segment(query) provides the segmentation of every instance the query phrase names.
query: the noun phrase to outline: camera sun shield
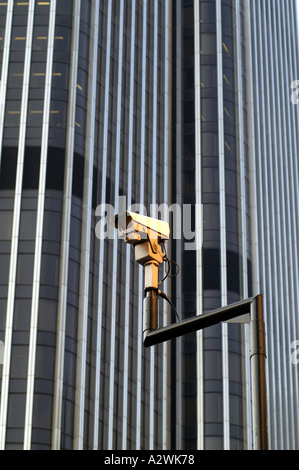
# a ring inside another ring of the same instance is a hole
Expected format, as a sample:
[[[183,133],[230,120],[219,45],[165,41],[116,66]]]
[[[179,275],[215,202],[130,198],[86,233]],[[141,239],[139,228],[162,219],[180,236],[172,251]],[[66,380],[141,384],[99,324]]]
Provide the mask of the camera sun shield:
[[[118,230],[119,237],[123,239],[128,243],[135,244],[139,243],[147,239],[155,239],[159,241],[169,239],[170,231],[169,224],[163,221],[129,211],[126,211],[114,216],[111,221],[116,229]]]

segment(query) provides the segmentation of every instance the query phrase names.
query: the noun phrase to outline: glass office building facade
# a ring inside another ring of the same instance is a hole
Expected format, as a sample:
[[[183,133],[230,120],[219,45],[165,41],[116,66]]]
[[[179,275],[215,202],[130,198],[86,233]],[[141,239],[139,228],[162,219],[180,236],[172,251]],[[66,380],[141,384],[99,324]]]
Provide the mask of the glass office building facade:
[[[25,1],[8,0],[0,3],[0,218],[0,340],[4,355],[0,371],[0,449],[252,449],[249,325],[224,323],[148,350],[142,346],[143,268],[136,264],[132,248],[119,241],[104,209],[112,206],[116,213],[131,206],[133,210],[164,204],[165,212],[150,214],[173,222],[170,207],[174,203],[192,218],[188,232],[168,244],[168,252],[181,268],[177,277],[164,281],[163,288],[175,303],[182,319],[264,292],[267,333],[269,442],[271,448],[298,448],[298,367],[290,361],[291,342],[299,338],[298,311],[298,138],[299,124],[298,107],[291,102],[291,82],[299,78],[296,2],[292,0],[77,0]],[[159,323],[174,321],[169,306],[159,301]],[[201,232],[202,246],[193,244],[194,232]]]
[[[96,238],[96,226],[101,214],[96,215],[96,208],[105,203],[113,205],[117,212],[119,195],[126,196],[128,205],[139,203],[147,205],[164,201],[168,190],[168,109],[170,98],[168,87],[168,2],[120,1],[58,1],[42,2],[33,0],[28,2],[9,1],[1,3],[1,101],[6,105],[1,107],[1,339],[5,346],[1,382],[1,448],[12,449],[149,448],[167,444],[168,426],[165,405],[167,394],[166,345],[156,352],[144,350],[137,338],[142,320],[142,270],[136,265],[132,251],[117,240]]]
[[[258,234],[258,275],[259,289],[265,293],[267,324],[269,419],[269,435],[272,448],[285,449],[299,449],[298,393],[298,362],[292,360],[294,341],[298,340],[299,331],[298,276],[298,208],[299,111],[298,100],[293,100],[294,82],[298,80],[299,72],[298,39],[298,1],[274,2],[275,9],[270,2],[252,3],[253,78],[254,128],[257,194]]]
[[[177,103],[176,119],[179,129],[176,150],[178,201],[182,204],[202,205],[202,248],[196,252],[186,251],[179,243],[177,257],[182,267],[181,279],[177,283],[177,300],[186,317],[211,310],[252,295],[252,239],[250,231],[250,222],[253,216],[248,198],[249,132],[246,118],[251,111],[248,107],[248,93],[249,85],[246,59],[251,50],[244,47],[248,39],[248,2],[215,1],[187,2],[177,2],[177,51],[176,55],[177,85],[181,98]],[[186,393],[178,394],[181,414],[176,418],[182,423],[180,439],[187,448],[224,449],[251,447],[249,408],[250,392],[248,381],[248,332],[245,326],[220,324],[183,340],[177,356],[183,358],[181,366],[181,379]],[[190,413],[190,409],[197,409],[197,414]]]

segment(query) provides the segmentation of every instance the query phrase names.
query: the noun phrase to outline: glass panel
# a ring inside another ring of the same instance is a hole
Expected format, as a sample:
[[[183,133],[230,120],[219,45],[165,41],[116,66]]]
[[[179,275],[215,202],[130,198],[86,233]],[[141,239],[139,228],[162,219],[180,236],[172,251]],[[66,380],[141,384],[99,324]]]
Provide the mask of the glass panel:
[[[61,213],[56,212],[52,211],[46,211],[44,217],[44,221],[43,238],[46,240],[59,242],[60,241],[61,229]]]
[[[39,100],[31,100],[29,101],[28,112],[28,118],[27,125],[31,127],[39,127],[41,124],[43,117],[43,101]]]
[[[222,394],[218,393],[209,393],[205,394],[205,406],[204,411],[205,421],[208,422],[212,422],[216,423],[221,421],[222,423]]]
[[[5,299],[0,299],[0,340],[3,341],[4,341],[5,333],[5,328],[6,314],[6,310],[7,300]]]
[[[203,55],[215,55],[216,53],[216,38],[215,34],[206,33],[202,33],[204,34],[201,34],[201,48],[200,53]]]
[[[11,100],[7,102],[7,106],[5,118],[5,126],[10,127],[17,127],[19,126],[20,116],[20,104],[21,104],[19,100],[15,101]]]
[[[26,396],[25,394],[18,394],[10,393],[9,398],[8,405],[8,409],[7,426],[9,427],[20,428],[24,427],[25,410]]]
[[[31,65],[31,70],[30,87],[39,89],[44,88],[45,80],[45,63],[43,62],[33,62]]]
[[[217,85],[217,70],[216,66],[210,65],[203,65],[200,70],[200,74],[201,84],[202,88],[215,88]]]
[[[24,164],[23,177],[23,189],[38,189],[39,180],[40,158],[40,147],[26,147],[25,152]],[[33,240],[36,237],[34,236]]]
[[[202,171],[202,189],[204,193],[213,192],[218,193],[219,189],[219,173],[218,168],[212,168],[214,167],[210,168],[203,168]]]
[[[0,240],[10,240],[11,238],[12,224],[12,216],[13,216],[12,212],[6,211],[2,211],[0,217],[1,221],[0,226]]]
[[[18,256],[17,271],[17,284],[22,285],[32,285],[33,271],[34,255],[32,254],[19,254]]]
[[[55,33],[55,42],[54,44],[55,50],[66,51],[68,51],[70,46],[70,29],[62,26],[56,26]]]
[[[41,271],[41,276],[40,280],[41,284],[49,285],[53,286],[58,285],[59,269],[59,259],[58,257],[53,255],[54,254],[43,254],[42,256]]]
[[[52,85],[53,89],[62,89],[66,90],[68,85],[68,73],[69,69],[68,64],[61,63],[56,61],[53,65],[53,74]]]
[[[53,300],[44,299],[40,299],[39,302],[39,310],[40,314],[39,315],[38,324],[39,330],[44,331],[55,332],[56,330],[56,324],[57,302]]]
[[[194,111],[194,101],[186,101],[183,103],[184,109],[184,123],[193,123],[195,118]]]
[[[203,133],[202,136],[202,156],[218,156],[218,134],[216,133]]]
[[[37,378],[43,379],[47,379],[52,380],[54,375],[55,353],[55,348],[48,346],[43,346],[37,345],[36,365],[35,372]]]
[[[190,37],[183,37],[183,54],[184,58],[191,57],[195,56],[194,55],[194,37],[192,36]]]
[[[209,121],[216,122],[218,118],[218,114],[217,99],[209,98],[203,98],[201,101],[201,120],[204,122]]]
[[[49,428],[51,424],[52,412],[52,399],[50,396],[46,395],[35,394],[34,397],[33,421],[33,426],[36,427],[43,428],[41,429]]]
[[[9,88],[15,89],[22,89],[23,79],[23,68],[24,64],[20,62],[11,62],[9,65],[8,80]]]
[[[58,15],[62,15],[71,16],[72,14],[72,7],[73,1],[71,0],[62,0],[64,1],[59,1],[58,0],[56,10],[57,8],[56,14]]]
[[[23,211],[21,212],[20,225],[20,240],[35,240],[36,232],[36,211]]]
[[[193,26],[194,19],[193,6],[186,6],[188,7],[183,7],[182,12],[182,22],[183,26]]]
[[[10,255],[8,254],[0,254],[0,267],[1,265],[0,274],[0,285],[3,284],[7,285],[8,283],[9,266],[10,260]]]
[[[30,327],[31,307],[31,299],[15,299],[14,312],[14,330],[17,331],[29,331]]]
[[[219,250],[215,249],[205,249],[203,252],[203,262],[205,275],[204,278],[204,289],[210,289],[215,290],[220,289],[220,254]],[[213,269],[210,267],[213,266]]]
[[[25,379],[27,377],[28,357],[28,346],[17,345],[13,345],[12,348],[11,356],[10,375],[11,378],[21,379]]]
[[[201,23],[208,23],[212,24],[216,22],[216,17],[215,0],[211,0],[207,2],[201,2],[200,5],[200,19]]]
[[[25,49],[26,39],[26,27],[24,26],[13,26],[12,31],[11,51],[20,51]]]
[[[0,173],[0,189],[14,189],[15,185],[16,172],[17,158],[17,148],[12,147],[8,148],[3,146],[2,153]]]
[[[52,101],[51,103],[50,118],[50,125],[51,127],[55,127],[64,128],[66,124],[67,104],[66,102],[56,101]]]
[[[48,40],[48,28],[45,26],[35,26],[34,29],[33,38],[32,49],[37,51],[46,50],[47,50]]]

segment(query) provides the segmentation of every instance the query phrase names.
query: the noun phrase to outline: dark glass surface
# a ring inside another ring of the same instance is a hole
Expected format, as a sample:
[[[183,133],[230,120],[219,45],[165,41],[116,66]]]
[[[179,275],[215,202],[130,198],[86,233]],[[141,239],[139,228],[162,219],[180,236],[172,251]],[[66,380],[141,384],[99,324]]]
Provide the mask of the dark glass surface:
[[[16,172],[17,158],[17,148],[2,147],[1,165],[0,170],[0,190],[9,189],[14,189],[15,185]]]
[[[39,181],[40,154],[40,148],[30,148],[26,147],[25,152],[24,160],[23,179],[23,189],[38,189]]]

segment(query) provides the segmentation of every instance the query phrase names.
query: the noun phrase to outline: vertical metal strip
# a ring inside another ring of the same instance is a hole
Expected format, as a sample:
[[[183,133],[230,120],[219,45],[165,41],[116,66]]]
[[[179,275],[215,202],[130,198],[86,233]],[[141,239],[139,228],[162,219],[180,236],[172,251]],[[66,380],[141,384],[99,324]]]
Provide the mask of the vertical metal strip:
[[[112,287],[111,291],[112,295],[111,318],[110,349],[109,385],[108,427],[108,450],[113,449],[114,412],[115,376],[115,347],[116,325],[116,298],[117,272],[118,250],[118,239],[116,236],[113,241],[113,258]],[[124,0],[120,0],[119,27],[118,61],[117,92],[117,107],[116,130],[115,170],[115,196],[115,204],[114,205],[116,214],[118,213],[119,201],[119,175],[120,157],[121,135],[121,117],[122,85],[122,71],[123,49],[123,33],[124,11]]]
[[[140,143],[140,209],[142,209],[144,205],[145,168],[145,118],[146,96],[146,77],[147,69],[146,65],[147,45],[147,0],[143,0],[142,49],[142,79],[141,102]],[[143,270],[142,266],[139,266],[139,270],[138,285],[139,289],[138,306],[138,321],[137,372],[137,380],[136,393],[137,397],[136,402],[136,450],[139,450],[141,446],[141,435],[142,431],[141,427],[142,387],[141,376],[142,378],[142,359],[143,355],[142,351],[143,347],[142,334],[143,300]]]
[[[226,246],[226,214],[225,181],[225,168],[224,145],[224,126],[223,103],[223,77],[222,54],[222,34],[221,11],[221,0],[216,0],[216,26],[217,36],[216,40],[217,56],[217,78],[218,100],[218,128],[219,168],[219,196],[220,218],[220,265],[221,287],[221,306],[227,305],[227,277]],[[224,450],[229,450],[230,444],[229,409],[229,382],[228,359],[228,324],[222,324],[222,371],[223,393],[223,442]]]
[[[156,196],[157,178],[157,52],[158,17],[158,7],[157,0],[154,0],[154,30],[153,35],[154,39],[153,50],[153,110],[152,124],[153,126],[152,145],[152,201],[153,207],[155,207],[157,195]],[[156,414],[155,409],[155,348],[151,348],[150,353],[150,392],[149,415],[149,448],[154,450],[154,427]],[[151,216],[155,218],[156,214],[152,210]]]
[[[202,277],[203,273],[202,252],[202,234],[203,230],[202,219],[202,208],[201,161],[201,93],[200,40],[200,0],[194,0],[194,39],[195,61],[195,71],[194,75],[195,83],[195,169],[196,173],[195,177],[196,189],[196,274],[196,302],[197,316],[203,312],[203,290]],[[197,449],[204,450],[204,399],[203,354],[203,333],[201,330],[196,333],[197,337]]]
[[[281,75],[278,69],[278,79],[270,91],[265,85],[265,102],[266,112],[265,119],[266,124],[265,137],[267,161],[267,173],[268,183],[270,190],[270,198],[268,198],[270,225],[269,235],[271,250],[269,257],[269,263],[275,276],[275,287],[272,292],[271,301],[273,305],[281,311],[285,309],[284,299],[283,276],[284,276],[282,263],[277,263],[278,259],[282,259],[284,250],[281,227],[280,225],[284,218],[284,203],[280,193],[283,189],[281,186],[281,155],[283,155],[283,146],[281,129],[282,123],[282,112],[279,94],[284,92],[280,91],[281,83]],[[277,436],[281,441],[278,448],[284,448],[285,444],[288,417],[287,410],[287,397],[285,384],[287,380],[285,358],[285,353],[281,354],[281,350],[286,351],[285,336],[285,323],[278,314],[275,319],[276,321],[276,334],[279,341],[279,349],[276,353],[277,365],[279,364],[279,373],[281,377],[281,392],[278,397],[281,401],[281,409],[279,419],[282,426],[282,434]],[[273,29],[267,34],[271,35],[267,42],[267,54],[264,58],[263,64],[264,68],[264,75],[268,74],[269,80],[271,75],[268,66],[273,64],[272,74],[281,58],[281,54],[277,54],[280,49],[280,41],[278,40],[279,30],[276,18],[276,9],[268,8],[268,17],[267,26],[271,23]],[[268,121],[266,118],[269,115],[274,115],[272,120],[274,128],[268,128]],[[277,367],[275,373],[272,374],[273,386],[275,386]],[[271,100],[269,97],[267,92],[271,92]],[[264,32],[266,29],[266,23],[264,22]],[[268,81],[265,76],[265,84]],[[271,56],[267,57],[270,52]],[[275,99],[278,95],[279,99]]]
[[[264,68],[264,60],[263,51],[268,48],[267,38],[265,34],[267,30],[267,25],[272,22],[271,17],[267,18],[267,24],[262,22],[264,15],[261,11],[261,6],[259,2],[256,5],[256,20],[257,26],[256,31],[257,39],[256,48],[257,60],[256,69],[260,83],[259,92],[257,98],[256,106],[259,110],[259,129],[260,147],[257,155],[257,162],[259,162],[261,154],[265,155],[260,164],[260,192],[269,195],[264,199],[260,193],[260,203],[263,208],[263,218],[261,221],[261,235],[265,241],[263,267],[264,271],[263,288],[267,293],[266,298],[268,307],[272,312],[273,304],[273,290],[277,290],[276,259],[276,251],[274,247],[273,239],[275,232],[271,215],[273,208],[271,209],[274,199],[272,184],[272,179],[268,180],[268,175],[271,171],[268,167],[269,163],[267,156],[268,149],[266,143],[267,130],[266,127],[269,110],[266,109],[266,91],[265,87],[266,79],[267,68]],[[275,375],[280,376],[280,359],[277,347],[272,344],[272,350],[269,354],[269,377],[270,392],[272,395],[272,403],[276,404],[273,416],[277,414],[281,416],[280,412],[281,408],[281,398],[273,387],[273,383],[275,383]],[[278,319],[274,317],[273,324],[268,323],[267,329],[270,336],[277,328],[277,323]],[[273,439],[280,439],[281,433],[276,431],[274,426],[274,432]],[[277,152],[276,139],[273,142],[273,154]],[[266,271],[273,272],[273,276],[269,277],[266,275]],[[277,372],[273,371],[277,366]]]
[[[176,448],[180,449],[183,448],[182,435],[183,415],[182,392],[181,394],[182,384],[182,369],[183,365],[182,356],[182,338],[178,338],[176,341],[176,391],[175,398],[176,428],[175,432],[176,438]],[[182,118],[183,112],[181,99],[176,99],[176,119],[175,123],[176,129],[180,129],[180,131],[175,133],[176,135],[176,182],[176,203],[182,208],[182,172],[181,168],[182,164],[182,156],[181,152],[182,146]],[[177,97],[180,97],[182,92],[182,20],[181,16],[182,6],[182,0],[176,0],[176,11],[175,26],[176,32],[175,36],[176,46],[176,62],[177,66],[175,71],[176,75],[176,88],[175,92]],[[176,305],[180,307],[182,300],[182,289],[181,280],[176,281]],[[180,267],[182,265],[182,248],[181,243],[176,242],[176,261]]]
[[[163,203],[170,203],[171,175],[170,169],[171,159],[171,125],[169,116],[171,115],[171,90],[169,78],[171,71],[171,12],[171,1],[165,0],[164,11],[165,36],[164,43],[164,124],[164,192]],[[171,352],[169,343],[163,343],[163,373],[162,398],[163,402],[162,411],[162,425],[163,429],[162,438],[162,449],[166,450],[170,448],[170,444],[169,440],[170,434],[169,409],[169,399],[171,391],[169,387],[169,382],[170,366],[169,362]],[[166,303],[163,304],[163,315],[164,325],[167,322],[169,309]],[[166,283],[167,294],[169,295],[171,284],[167,278]],[[166,216],[168,215],[164,214],[162,219],[167,221]]]
[[[0,149],[2,149],[3,134],[4,130],[5,112],[5,105],[6,95],[8,76],[9,60],[11,40],[12,25],[13,11],[14,0],[8,0],[7,4],[7,8],[5,29],[4,44],[3,49],[2,64],[0,86]],[[0,153],[0,164],[1,162],[2,150]]]
[[[248,175],[250,183],[250,191],[248,204],[250,220],[250,232],[248,236],[250,239],[250,245],[252,257],[252,283],[253,295],[257,295],[259,291],[259,259],[258,255],[257,210],[255,154],[254,133],[254,119],[253,96],[253,80],[252,63],[251,48],[247,48],[245,58],[245,63],[241,65],[245,68],[246,82],[246,98],[247,120],[247,129],[244,131],[247,132],[248,148]],[[246,426],[246,430],[244,434],[244,439],[247,444],[246,449],[252,449],[252,439],[251,400],[250,367],[249,349],[250,351],[250,332],[249,325],[244,325],[244,333],[245,379],[246,407],[245,412]],[[244,30],[243,32],[245,44],[253,44],[253,38],[251,34],[251,25],[250,0],[246,0],[243,6],[244,22]]]
[[[15,288],[16,270],[18,243],[18,239],[20,219],[20,210],[21,206],[20,195],[21,188],[18,188],[19,197],[17,199],[15,194],[12,234],[11,252],[10,267],[8,285],[8,294],[6,315],[5,336],[3,359],[2,382],[0,400],[0,449],[5,450],[5,443],[7,411],[11,351],[13,319]],[[13,0],[9,0],[7,7],[7,11],[3,53],[2,69],[2,73],[0,85],[0,164],[2,153],[2,142],[4,129],[5,113],[5,102],[7,86],[9,62],[13,11]],[[17,168],[19,172],[22,168],[19,164]],[[16,181],[21,180],[18,177]]]
[[[241,295],[243,299],[248,298],[248,283],[247,260],[247,248],[246,211],[246,191],[245,168],[244,143],[244,138],[247,138],[247,130],[244,126],[243,113],[243,99],[245,92],[242,81],[242,71],[245,66],[242,62],[241,51],[241,29],[242,27],[240,19],[240,0],[235,0],[235,42],[234,46],[236,51],[236,84],[237,95],[238,131],[238,147],[240,175],[239,180],[241,223],[241,253],[242,285],[242,290]],[[242,325],[242,336],[244,336],[245,347],[243,348],[245,373],[242,386],[243,385],[245,389],[245,395],[242,401],[243,405],[245,421],[243,424],[244,430],[243,434],[244,444],[244,448],[248,448],[248,442],[250,431],[248,427],[249,423],[248,389],[245,387],[248,386],[249,372],[248,363],[249,359],[248,350],[249,352],[248,335],[246,332],[247,325]]]
[[[278,73],[279,79],[277,83],[278,89],[277,99],[278,109],[277,113],[280,126],[275,128],[280,130],[276,135],[278,138],[277,171],[276,176],[278,180],[279,190],[279,213],[276,222],[278,229],[278,236],[280,240],[281,259],[285,261],[280,264],[279,274],[279,284],[281,291],[282,311],[285,311],[285,316],[281,323],[281,333],[283,350],[282,359],[282,372],[284,375],[283,381],[284,385],[283,389],[284,403],[283,418],[285,429],[284,435],[283,448],[289,449],[291,440],[294,435],[294,417],[291,411],[292,404],[290,400],[288,392],[292,387],[292,380],[291,371],[292,365],[289,357],[288,348],[291,343],[290,332],[290,313],[289,309],[290,301],[290,288],[291,284],[290,275],[292,271],[292,262],[288,257],[288,250],[292,243],[289,237],[290,218],[289,213],[289,192],[288,155],[289,151],[288,146],[290,138],[289,133],[290,123],[288,119],[290,114],[286,112],[289,104],[289,98],[285,99],[285,92],[287,85],[285,67],[289,67],[286,61],[286,52],[287,50],[283,34],[284,12],[288,5],[282,8],[278,16],[276,7],[273,11],[274,21],[277,25],[277,38],[280,51],[278,56],[276,47],[274,56],[277,61],[281,60],[283,66],[278,68]],[[277,305],[279,291],[275,290],[276,303]],[[275,106],[275,100],[272,101],[272,106]],[[283,159],[280,157],[284,155]]]
[[[126,451],[127,445],[128,408],[128,391],[129,369],[129,338],[130,324],[129,320],[130,316],[130,291],[131,287],[130,283],[131,251],[130,246],[126,245],[126,268],[125,291],[125,305],[124,344],[124,350],[123,391],[122,439],[122,449]],[[127,190],[127,206],[130,207],[132,203],[132,194],[133,142],[134,112],[134,80],[135,50],[135,31],[136,1],[132,0],[131,11],[131,25],[130,32],[131,36],[130,53],[130,84],[129,107],[129,130],[128,153],[128,167]]]
[[[75,409],[79,411],[75,421],[75,448],[82,450],[84,442],[84,418],[86,361],[87,339],[88,307],[89,290],[90,252],[91,222],[92,200],[93,176],[95,122],[97,63],[98,39],[98,28],[99,7],[98,0],[92,0],[90,19],[90,36],[88,81],[87,102],[86,131],[84,167],[83,211],[82,220],[81,243],[80,276],[79,299],[78,329],[77,342],[77,354],[78,358],[76,366],[76,376]]]
[[[16,280],[18,249],[21,208],[22,187],[25,147],[26,126],[27,118],[28,100],[30,73],[31,50],[33,31],[34,7],[34,1],[31,0],[28,7],[27,25],[23,82],[20,116],[17,163],[13,220],[12,233],[10,264],[8,286],[8,296],[6,318],[3,367],[2,378],[0,421],[0,448],[5,449],[5,441],[9,384],[13,321]],[[5,39],[5,52],[4,50],[5,62],[3,73],[7,79],[9,56],[9,47],[10,43],[7,35],[9,30],[11,30],[13,7],[12,2],[8,6],[7,16],[7,29]],[[6,88],[3,83],[1,90],[3,100],[6,93]],[[4,120],[4,100],[3,102],[3,122]],[[3,132],[3,124],[1,128]]]
[[[48,136],[50,108],[50,96],[52,73],[55,11],[56,2],[54,1],[51,5],[49,23],[47,61],[46,69],[43,120],[41,146],[39,181],[37,211],[35,247],[32,293],[31,316],[28,360],[27,387],[24,436],[24,450],[29,450],[31,446],[32,423],[33,413],[34,387],[36,350],[38,315],[41,259],[44,210],[47,158]],[[34,7],[34,1],[31,1],[28,12],[31,17],[33,31]],[[31,39],[30,41],[30,49],[31,47]]]
[[[253,238],[256,239],[256,245],[252,245],[253,250],[256,255],[255,258],[257,262],[253,266],[255,269],[253,273],[254,278],[256,274],[255,284],[252,289],[259,291],[259,287],[267,293],[267,297],[272,285],[271,279],[269,279],[266,285],[266,274],[265,270],[266,262],[266,254],[268,247],[266,243],[264,234],[268,219],[267,212],[267,205],[264,207],[261,195],[261,186],[266,194],[268,188],[263,180],[264,176],[262,166],[265,162],[259,157],[263,154],[262,150],[263,146],[263,131],[262,124],[264,121],[264,113],[262,109],[263,101],[263,87],[261,67],[262,60],[261,49],[261,41],[258,35],[261,33],[261,27],[259,23],[259,11],[256,9],[260,6],[257,2],[250,0],[250,7],[252,34],[253,51],[252,64],[254,86],[252,86],[254,116],[252,118],[252,124],[254,131],[254,140],[252,145],[255,149],[252,161],[251,172],[252,180],[256,183],[256,210],[254,205],[255,201],[251,201],[251,207],[253,230]],[[268,333],[273,330],[272,321],[270,316],[267,327]],[[269,351],[269,356],[274,357],[274,352]],[[269,436],[271,431],[271,427],[269,427]],[[269,374],[268,380],[269,382],[270,372]]]
[[[95,387],[95,399],[94,438],[94,449],[98,449],[99,431],[99,419],[100,397],[101,358],[102,338],[103,295],[104,285],[104,260],[105,240],[101,237],[99,245],[99,270],[98,293],[98,309],[97,332],[96,364]],[[103,145],[101,165],[102,174],[101,191],[101,206],[104,207],[106,200],[106,192],[108,148],[107,144],[108,140],[108,129],[109,107],[109,93],[110,71],[111,38],[112,16],[112,0],[109,0],[108,4],[107,19],[107,36],[105,70],[105,83],[104,114]],[[103,215],[96,212],[95,215]]]
[[[268,176],[269,186],[274,188],[272,191],[273,197],[269,203],[271,209],[269,212],[271,223],[272,240],[272,248],[274,252],[271,253],[271,262],[275,261],[274,267],[276,287],[272,292],[272,301],[273,305],[279,305],[279,311],[285,310],[283,279],[284,276],[282,263],[277,263],[277,259],[284,259],[283,253],[284,249],[283,245],[282,232],[280,224],[284,222],[284,204],[280,192],[283,188],[281,186],[281,156],[284,152],[283,147],[281,127],[283,120],[279,93],[281,93],[281,75],[280,70],[277,71],[278,79],[272,88],[272,96],[275,101],[276,107],[273,107],[267,94],[267,113],[274,113],[274,120],[276,132],[272,134],[272,128],[267,149]],[[279,418],[282,424],[282,431],[280,447],[281,449],[285,448],[285,441],[288,424],[286,384],[287,380],[285,358],[285,322],[277,315],[277,332],[279,331],[280,344],[279,359],[281,379],[281,393],[282,405],[281,414]],[[280,49],[281,45],[279,35],[279,25],[280,17],[277,21],[275,9],[271,10],[271,14],[269,8],[269,18],[272,23],[275,34],[274,38],[269,39],[269,45],[272,56],[266,62],[266,66],[273,61],[275,56],[275,63],[274,67],[277,67],[278,54],[276,54],[278,47],[280,59],[282,54]],[[275,376],[273,376],[273,384],[275,384]],[[278,96],[278,100],[275,100],[274,96]],[[270,74],[267,67],[266,73]],[[275,44],[272,50],[272,42]],[[272,148],[269,146],[271,141]]]
[[[246,129],[244,129],[243,116],[243,103],[242,74],[241,48],[240,21],[240,17],[239,0],[235,0],[235,40],[234,45],[236,52],[236,83],[237,97],[238,129],[238,149],[240,172],[240,180],[239,184],[240,192],[241,226],[241,254],[242,264],[241,262],[242,270],[242,297],[247,299],[248,295],[247,264],[246,223],[246,211],[245,186],[246,188],[245,175],[244,148],[244,134],[246,134]]]
[[[289,21],[289,10],[291,7],[291,2],[287,2],[285,6],[282,10],[280,28],[282,51],[281,56],[284,63],[280,73],[283,75],[282,102],[282,106],[285,123],[283,127],[286,133],[282,136],[284,143],[284,148],[283,153],[285,157],[283,165],[280,159],[280,172],[282,177],[284,171],[284,177],[281,184],[284,188],[280,193],[284,195],[285,211],[285,219],[282,225],[284,236],[283,244],[285,261],[284,265],[285,271],[283,276],[283,280],[285,284],[283,289],[287,308],[285,317],[286,337],[285,366],[287,375],[288,391],[288,430],[287,434],[289,440],[287,449],[296,449],[296,429],[298,420],[296,418],[298,407],[298,394],[294,391],[298,389],[298,381],[295,374],[293,374],[294,367],[289,358],[289,346],[296,335],[295,324],[295,313],[296,309],[295,300],[297,288],[298,284],[293,283],[298,272],[297,263],[293,261],[298,259],[297,242],[296,234],[294,229],[296,226],[294,214],[296,213],[294,197],[295,188],[294,185],[294,168],[292,155],[297,155],[294,136],[293,106],[290,99],[287,90],[289,85],[292,81],[292,61],[290,53],[292,49],[289,39],[288,31],[292,29]],[[285,25],[289,25],[288,29]]]
[[[80,0],[75,0],[73,10],[73,32],[71,40],[70,83],[68,99],[67,131],[66,144],[66,152],[63,207],[62,222],[59,285],[57,320],[57,345],[55,363],[55,374],[54,395],[53,422],[57,425],[53,425],[52,442],[52,448],[56,449],[60,447],[62,402],[63,394],[64,357],[65,335],[65,329],[67,302],[69,253],[71,212],[72,188],[73,160],[74,146],[74,132],[76,104],[76,92],[78,51],[80,20]]]
[[[247,49],[246,58],[246,74],[247,78],[246,82],[247,86],[246,91],[247,101],[246,105],[248,118],[247,117],[248,131],[248,165],[250,185],[250,211],[251,231],[250,235],[251,241],[252,263],[252,283],[253,295],[258,295],[260,291],[259,244],[258,237],[258,207],[257,184],[256,146],[255,131],[255,124],[254,87],[253,83],[254,79],[253,64],[254,59],[252,51],[257,47],[256,43],[255,24],[256,24],[254,10],[250,4],[250,0],[246,0],[244,8],[245,22],[245,29],[244,34],[246,43],[252,44],[252,47]],[[254,85],[256,90],[258,85]],[[251,29],[251,24],[252,26],[253,32]]]
[[[291,145],[289,157],[290,164],[289,177],[292,182],[291,193],[291,218],[292,232],[291,236],[292,240],[291,246],[293,247],[293,260],[299,260],[298,243],[299,231],[297,232],[299,218],[294,217],[294,214],[299,214],[299,203],[296,189],[299,185],[298,178],[298,171],[296,171],[298,149],[297,142],[298,126],[296,126],[296,111],[298,105],[290,104],[290,113],[293,125],[290,126],[291,132]],[[287,50],[289,55],[289,75],[288,83],[293,83],[294,77],[298,77],[298,64],[295,58],[295,49],[292,42],[296,37],[296,33],[294,26],[299,23],[299,4],[295,4],[291,2],[287,11],[285,24],[289,24],[291,28],[285,29],[288,36]],[[292,333],[291,342],[295,339],[299,330],[299,322],[296,313],[299,307],[299,296],[297,287],[299,282],[298,263],[294,262],[293,268],[292,285],[292,303],[290,308],[292,320]],[[299,399],[297,391],[299,387],[298,367],[292,367],[293,385],[292,393],[294,397],[294,416],[296,416],[299,405]],[[299,436],[299,425],[298,420],[295,420],[294,436]],[[297,17],[297,22],[292,19]],[[299,41],[299,35],[296,40]],[[296,448],[296,442],[293,447]],[[297,112],[298,118],[299,113]]]

